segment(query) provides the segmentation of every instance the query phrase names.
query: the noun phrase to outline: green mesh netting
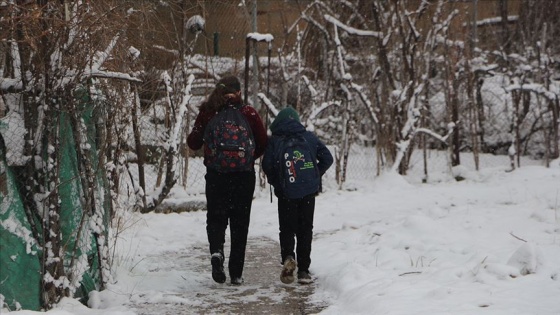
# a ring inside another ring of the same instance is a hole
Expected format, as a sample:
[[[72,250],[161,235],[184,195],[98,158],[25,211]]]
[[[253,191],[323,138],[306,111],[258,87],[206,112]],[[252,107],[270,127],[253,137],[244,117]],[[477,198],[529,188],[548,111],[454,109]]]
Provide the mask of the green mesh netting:
[[[14,176],[5,162],[5,149],[2,141],[0,155],[0,267],[0,293],[4,299],[4,303],[11,309],[20,309],[40,310],[41,279],[40,268],[41,252],[36,245],[43,242],[33,238],[31,230]],[[101,280],[98,251],[98,241],[89,224],[90,214],[85,212],[81,179],[84,175],[78,160],[75,138],[71,120],[64,112],[60,115],[60,179],[59,194],[61,202],[61,223],[62,239],[65,250],[64,260],[66,271],[86,265],[89,269],[76,272],[81,278],[75,296],[86,303],[89,292],[100,289]],[[80,99],[82,106],[82,118],[87,128],[90,159],[95,168],[98,164],[95,136],[96,132],[93,111],[88,94],[82,93]],[[100,202],[104,231],[107,231],[110,203],[103,170],[95,170],[96,174],[97,198]]]
[[[10,310],[14,310],[19,308],[36,310],[40,308],[40,283],[41,279],[39,257],[40,253],[37,249],[36,242],[33,237],[17,188],[13,173],[7,166],[5,158],[5,149],[2,137],[0,135],[0,293],[4,298],[4,302]]]
[[[63,112],[60,117],[61,153],[61,166],[59,175],[61,183],[59,187],[59,194],[61,201],[61,222],[62,240],[66,247],[65,266],[68,269],[76,268],[79,264],[78,261],[82,260],[88,263],[90,267],[83,275],[80,288],[76,293],[76,297],[80,298],[84,301],[87,301],[87,297],[90,291],[98,289],[98,286],[93,284],[99,283],[97,247],[97,243],[89,229],[90,225],[88,221],[90,217],[88,213],[84,213],[81,198],[83,194],[81,180],[84,174],[80,174],[76,152],[76,147],[74,139],[74,134],[68,117]],[[81,242],[76,243],[79,237]],[[83,223],[83,228],[79,228]],[[80,231],[81,235],[77,235]]]

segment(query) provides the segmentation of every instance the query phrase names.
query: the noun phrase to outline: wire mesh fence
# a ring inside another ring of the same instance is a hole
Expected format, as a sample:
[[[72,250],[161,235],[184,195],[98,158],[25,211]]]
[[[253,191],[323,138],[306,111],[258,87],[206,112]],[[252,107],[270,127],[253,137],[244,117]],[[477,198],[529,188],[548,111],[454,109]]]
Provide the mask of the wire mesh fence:
[[[144,196],[154,195],[160,190],[165,179],[165,151],[167,151],[170,126],[168,122],[173,113],[165,102],[159,101],[142,108],[137,117],[140,143],[138,147],[134,142],[133,124],[130,120],[119,122],[126,131],[112,136],[123,138],[119,141],[127,143],[126,148],[121,154],[126,161],[126,171],[121,172],[120,187],[114,188],[123,199],[122,205],[140,202],[137,197],[131,197],[140,185],[144,183],[141,189]],[[198,74],[192,85],[198,89],[198,93],[192,95],[188,102],[188,107],[178,139],[179,147],[174,164],[177,180],[174,190],[183,192],[191,196],[203,195],[204,191],[206,169],[200,152],[193,152],[188,149],[185,142],[197,113],[197,107],[205,98],[213,86],[213,78],[236,70],[240,61],[234,59],[202,56],[196,56],[191,59],[190,71]],[[453,176],[450,159],[451,153],[445,150],[426,150],[426,156],[420,148],[414,148],[409,164],[407,176],[417,182],[435,180]],[[380,165],[375,145],[364,146],[361,141],[350,144],[346,172],[346,181],[373,180],[388,165]],[[8,149],[6,156],[9,166],[19,167],[24,165],[27,161],[23,153],[25,130],[22,117],[15,109],[3,118],[2,136]],[[481,170],[489,168],[511,169],[511,158],[506,154],[486,154],[478,166]],[[461,153],[461,166],[471,170],[476,170],[473,154],[466,150]],[[333,166],[325,178],[333,182],[332,187],[338,187]],[[522,165],[535,164],[543,165],[544,161],[525,158]],[[492,117],[493,120],[509,120],[508,113],[503,111],[503,116]],[[337,154],[337,143],[327,143],[333,154]],[[211,78],[199,74],[212,73]],[[261,172],[258,160],[256,170]],[[175,198],[179,196],[171,194],[169,198]],[[138,170],[141,163],[143,171]],[[103,106],[113,106],[111,103]],[[267,187],[261,182],[261,187]]]

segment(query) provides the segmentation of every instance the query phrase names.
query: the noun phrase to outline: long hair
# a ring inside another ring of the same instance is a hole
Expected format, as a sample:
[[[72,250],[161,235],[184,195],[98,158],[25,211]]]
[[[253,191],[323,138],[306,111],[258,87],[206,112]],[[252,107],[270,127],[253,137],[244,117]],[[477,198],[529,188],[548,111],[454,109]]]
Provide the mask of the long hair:
[[[233,76],[226,76],[219,80],[214,89],[208,97],[200,106],[200,110],[212,112],[216,112],[222,109],[229,103],[241,103],[241,98],[226,98],[226,94],[232,94],[240,91],[240,83],[237,77]]]

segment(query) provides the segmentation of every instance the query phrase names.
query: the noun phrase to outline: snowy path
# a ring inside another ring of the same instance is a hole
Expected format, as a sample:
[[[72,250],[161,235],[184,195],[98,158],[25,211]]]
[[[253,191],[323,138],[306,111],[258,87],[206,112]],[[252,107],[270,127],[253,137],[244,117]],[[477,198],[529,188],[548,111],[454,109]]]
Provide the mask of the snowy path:
[[[229,284],[229,277],[225,284],[218,284],[212,281],[208,254],[206,244],[200,244],[192,249],[189,253],[170,253],[146,258],[153,267],[145,277],[156,277],[160,274],[168,274],[172,269],[181,270],[182,278],[196,275],[196,286],[184,286],[179,292],[161,290],[159,296],[150,301],[153,292],[137,292],[136,297],[131,299],[131,307],[140,315],[167,314],[171,315],[184,314],[311,314],[320,312],[327,304],[323,301],[314,301],[310,300],[316,285],[282,284],[279,280],[279,275],[281,268],[278,258],[278,244],[270,240],[261,238],[255,239],[250,238],[248,242],[244,277],[245,283],[240,286],[233,286]],[[225,252],[229,253],[229,248],[225,248]],[[192,280],[184,283],[192,283]]]

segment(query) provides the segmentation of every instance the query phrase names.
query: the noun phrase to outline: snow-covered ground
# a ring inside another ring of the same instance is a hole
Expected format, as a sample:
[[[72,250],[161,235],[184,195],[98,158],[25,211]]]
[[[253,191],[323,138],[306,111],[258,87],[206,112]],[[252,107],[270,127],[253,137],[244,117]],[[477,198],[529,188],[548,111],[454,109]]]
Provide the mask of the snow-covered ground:
[[[538,166],[524,166],[512,172],[506,172],[506,167],[488,168],[478,172],[463,172],[464,181],[442,180],[436,183],[421,184],[416,180],[387,173],[372,180],[356,181],[346,184],[352,189],[338,190],[329,177],[323,194],[318,197],[315,218],[315,233],[311,271],[317,279],[316,298],[331,303],[321,314],[540,314],[560,314],[560,161],[556,160],[550,168]],[[171,251],[186,251],[194,244],[206,244],[205,211],[177,214],[134,214],[122,221],[115,258],[116,269],[115,282],[105,292],[94,292],[90,298],[90,309],[73,300],[65,299],[58,308],[45,313],[51,315],[127,315],[135,313],[124,305],[130,299],[145,299],[147,303],[165,299],[161,292],[181,292],[185,287],[198,282],[181,276],[192,272],[185,266],[160,273],[158,278],[141,277],[150,266],[145,258]],[[275,200],[271,204],[269,191],[258,191],[253,206],[250,237],[266,237],[276,240],[278,229]],[[40,314],[32,311],[17,311],[9,314],[18,315]],[[209,274],[200,274],[202,278],[212,281]],[[161,264],[165,264],[166,256],[161,255]],[[174,200],[181,200],[181,196],[175,193]]]

